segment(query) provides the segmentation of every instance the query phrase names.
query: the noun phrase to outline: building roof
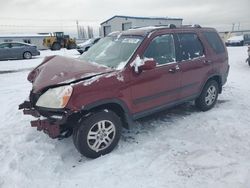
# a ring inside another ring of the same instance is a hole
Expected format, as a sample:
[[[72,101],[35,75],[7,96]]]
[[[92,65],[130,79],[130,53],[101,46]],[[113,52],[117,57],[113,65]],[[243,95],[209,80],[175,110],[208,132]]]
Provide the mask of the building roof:
[[[120,18],[124,18],[135,19],[154,20],[183,20],[182,18],[178,18],[162,17],[138,17],[128,16],[116,15],[112,17],[105,21],[101,23],[101,25],[117,17]]]
[[[47,34],[43,33],[45,34],[6,34],[0,35],[0,38],[30,38],[39,37],[43,37],[50,36],[50,35],[46,33]]]

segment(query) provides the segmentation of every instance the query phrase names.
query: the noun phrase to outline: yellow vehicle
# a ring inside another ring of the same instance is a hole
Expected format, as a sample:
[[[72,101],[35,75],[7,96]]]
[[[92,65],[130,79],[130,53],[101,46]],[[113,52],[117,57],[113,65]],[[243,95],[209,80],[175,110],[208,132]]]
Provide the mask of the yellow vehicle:
[[[54,32],[51,36],[44,38],[43,44],[46,48],[47,47],[52,50],[60,50],[61,48],[74,49],[76,48],[76,44],[75,39],[70,38],[69,35],[64,35],[64,33],[62,32]]]

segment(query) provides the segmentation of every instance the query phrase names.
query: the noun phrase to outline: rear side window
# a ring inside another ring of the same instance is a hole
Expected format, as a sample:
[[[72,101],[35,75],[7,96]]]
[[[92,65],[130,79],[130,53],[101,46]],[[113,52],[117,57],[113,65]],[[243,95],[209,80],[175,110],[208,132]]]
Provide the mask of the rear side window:
[[[225,51],[224,45],[223,44],[219,36],[216,32],[205,32],[203,33],[205,37],[209,44],[212,48],[217,54],[224,53]]]
[[[177,34],[180,46],[179,52],[178,55],[178,60],[189,60],[200,57],[204,55],[204,49],[202,44],[197,35],[198,34],[192,33],[181,33]]]
[[[25,46],[24,44],[17,43],[13,43],[11,44],[12,48],[21,48]]]

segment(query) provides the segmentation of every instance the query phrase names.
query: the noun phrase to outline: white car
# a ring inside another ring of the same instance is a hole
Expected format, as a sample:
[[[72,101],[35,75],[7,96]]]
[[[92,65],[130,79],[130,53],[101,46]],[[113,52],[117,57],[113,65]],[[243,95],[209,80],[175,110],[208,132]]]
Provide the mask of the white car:
[[[98,38],[93,38],[89,39],[83,43],[78,44],[77,47],[77,51],[81,54],[89,49],[89,48],[100,40],[100,37],[96,37]]]
[[[228,39],[227,40],[225,44],[227,45],[225,46],[243,46],[244,44],[244,39],[243,35],[239,35],[241,36],[235,36],[231,37]]]

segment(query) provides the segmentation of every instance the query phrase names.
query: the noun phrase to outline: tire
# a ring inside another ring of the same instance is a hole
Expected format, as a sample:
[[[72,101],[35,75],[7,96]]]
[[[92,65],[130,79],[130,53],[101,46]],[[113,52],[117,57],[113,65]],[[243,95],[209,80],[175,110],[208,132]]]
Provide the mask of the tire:
[[[73,142],[77,150],[83,155],[89,158],[96,158],[102,155],[108,154],[115,148],[119,141],[121,134],[121,121],[119,117],[115,113],[111,111],[100,111],[102,112],[97,112],[84,119],[80,122],[78,126],[76,126],[73,132]]]
[[[250,60],[248,60],[248,64],[250,67]]]
[[[51,50],[60,50],[61,49],[61,45],[58,43],[53,43],[52,48],[51,46]]]
[[[207,111],[214,107],[214,106],[216,103],[218,97],[219,89],[218,83],[214,80],[211,80],[207,82],[202,91],[200,95],[195,101],[195,105],[202,111]]]
[[[26,59],[31,59],[32,57],[32,56],[31,52],[27,51],[23,53],[23,58]]]
[[[76,44],[72,43],[68,45],[67,49],[76,49]]]

